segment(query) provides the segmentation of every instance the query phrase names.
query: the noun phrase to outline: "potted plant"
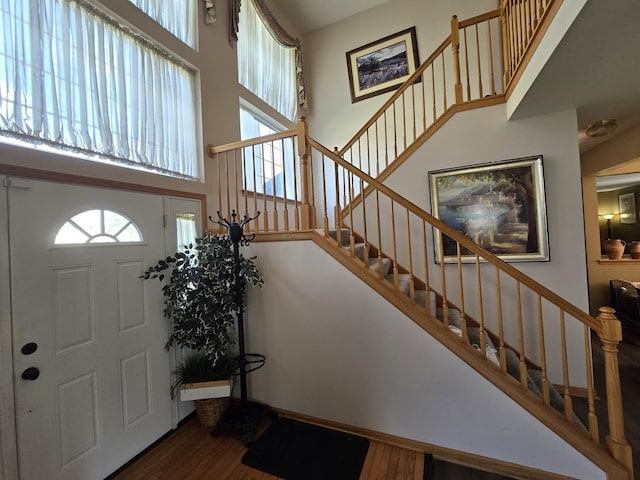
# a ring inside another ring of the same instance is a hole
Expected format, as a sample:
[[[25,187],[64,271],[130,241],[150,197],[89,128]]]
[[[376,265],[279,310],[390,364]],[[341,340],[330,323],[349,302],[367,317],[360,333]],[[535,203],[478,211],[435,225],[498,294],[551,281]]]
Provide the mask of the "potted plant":
[[[165,307],[164,314],[172,323],[167,348],[174,344],[198,352],[188,356],[176,372],[176,386],[189,393],[180,394],[183,400],[199,400],[210,399],[222,390],[228,398],[230,394],[229,378],[233,373],[236,365],[229,358],[232,347],[235,343],[235,313],[239,308],[235,287],[235,263],[232,243],[227,237],[206,233],[182,250],[162,260],[144,272],[143,279],[156,278],[161,281],[168,277],[167,283],[162,287]],[[263,286],[263,279],[252,259],[241,257],[239,272],[242,302],[244,307],[246,286]],[[212,385],[205,382],[215,382],[226,376],[227,387],[220,389],[218,384]],[[200,390],[192,384],[204,381],[205,383]],[[205,403],[196,401],[196,408],[202,407]]]

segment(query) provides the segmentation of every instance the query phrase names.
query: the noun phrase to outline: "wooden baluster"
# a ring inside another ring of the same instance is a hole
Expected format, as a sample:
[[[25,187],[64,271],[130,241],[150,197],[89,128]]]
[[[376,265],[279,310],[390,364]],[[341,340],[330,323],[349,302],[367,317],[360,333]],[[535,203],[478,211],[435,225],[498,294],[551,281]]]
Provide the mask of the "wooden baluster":
[[[485,336],[484,313],[483,306],[482,283],[480,265],[480,257],[476,252],[475,256],[476,272],[477,289],[478,299],[478,310],[479,308],[478,317],[479,324],[480,342],[480,351],[483,357],[486,358],[486,340]]]
[[[605,374],[609,432],[606,438],[606,443],[609,450],[615,458],[627,467],[631,473],[633,472],[632,453],[631,448],[625,437],[618,359],[618,344],[622,339],[622,329],[620,321],[615,317],[615,310],[610,307],[605,306],[599,308],[598,320],[602,323],[602,331],[600,335],[605,363]]]
[[[537,0],[538,8],[537,14],[538,20],[541,20],[544,13],[544,10],[546,6],[543,6],[543,4],[542,0]]]
[[[444,110],[442,111],[446,111],[448,107],[447,98],[447,89],[446,74],[445,59],[443,54],[440,54],[440,55],[442,62],[443,84],[443,102]]]
[[[358,168],[363,171],[364,171],[362,167],[362,154],[361,143],[362,137],[359,137],[357,142],[358,150]]]
[[[542,376],[541,380],[542,386],[542,393],[545,404],[550,405],[550,401],[549,384],[547,376],[546,354],[543,319],[542,304],[542,299],[540,294],[537,294],[537,306],[538,328],[539,341],[541,374]]]
[[[442,230],[438,229],[439,245],[439,256],[440,266],[441,282],[442,300],[443,322],[447,328],[449,324],[448,311],[449,308],[447,295],[445,267],[444,254],[444,242]]]
[[[380,280],[384,280],[385,273],[383,270],[382,243],[381,230],[380,207],[379,200],[379,191],[376,187],[375,192],[376,211],[377,227],[378,254],[378,272]]]
[[[322,161],[321,159],[322,167],[322,179],[323,201],[323,221],[324,233],[325,237],[329,237],[329,225],[327,205],[327,193],[325,167],[325,157],[326,156],[322,155]],[[339,238],[339,232],[337,232],[337,238]]]
[[[242,176],[242,191],[244,199],[244,205],[245,207],[244,212],[244,216],[249,217],[248,204],[247,172],[245,160],[245,149],[241,147],[240,151],[241,155],[241,163],[243,175]],[[251,225],[247,230],[251,232],[255,225]]]
[[[362,204],[363,226],[363,239],[365,246],[364,245],[363,259],[366,269],[370,268],[369,267],[369,248],[367,232],[367,225],[366,204],[366,200],[363,196],[361,204]],[[364,192],[364,183],[362,178],[360,178],[360,193]]]
[[[591,352],[590,330],[588,326],[584,324],[584,346],[586,366],[587,380],[588,415],[588,419],[589,431],[594,442],[599,443],[599,430],[597,417],[595,411],[595,397],[593,375],[593,370]]]
[[[432,311],[431,298],[430,294],[431,290],[430,283],[430,277],[428,255],[427,228],[426,228],[427,222],[423,220],[422,224],[423,228],[423,250],[425,273],[425,281],[426,303],[426,308],[427,316],[430,316]]]
[[[266,170],[265,159],[265,144],[261,142],[260,147],[260,157],[262,176],[262,184],[263,182],[262,191],[263,205],[264,219],[264,223],[265,231],[269,231],[269,217],[267,203],[267,184],[266,175],[265,168]]]
[[[469,53],[467,35],[467,28],[465,27],[463,31],[464,35],[465,60],[466,83],[467,97],[467,101],[471,101],[470,71],[469,73]]]
[[[354,225],[353,206],[354,192],[353,175],[351,172],[347,172],[348,183],[349,195],[349,219],[350,241],[350,248],[351,256],[355,258],[355,246]]]
[[[383,116],[384,120],[384,129],[385,161],[385,168],[388,167],[389,163],[388,139],[388,132],[387,117],[387,113],[385,109]]]
[[[503,312],[502,308],[501,291],[500,270],[496,265],[496,284],[498,324],[499,345],[500,367],[503,372],[507,374],[506,361],[506,352],[504,339],[504,335]]]
[[[427,129],[427,117],[426,110],[427,106],[426,101],[426,88],[425,84],[426,82],[426,77],[423,70],[422,77],[421,85],[422,99],[422,105],[423,127],[423,131],[424,133]]]
[[[413,271],[413,257],[411,236],[410,217],[410,212],[408,208],[406,208],[407,237],[408,241],[408,246],[407,244],[408,252],[409,274],[410,282],[409,287],[410,297],[412,301],[415,301],[415,287]]]
[[[231,187],[229,175],[230,175],[229,170],[229,161],[228,150],[225,154],[225,166],[226,180],[227,202],[227,220],[231,220],[230,214],[232,209],[231,204]]]
[[[405,92],[403,92],[401,96],[402,100],[402,132],[403,144],[402,148],[404,152],[407,146],[407,138],[406,117]]]
[[[412,129],[413,133],[412,142],[416,142],[415,141],[417,137],[416,122],[416,113],[415,92],[415,84],[411,84],[412,100],[412,123],[413,127]]]
[[[457,16],[454,15],[451,20],[451,45],[453,56],[454,73],[455,77],[454,81],[455,97],[455,103],[459,104],[463,102],[462,87],[460,71],[460,66],[459,51],[460,47],[459,34],[459,22]],[[444,62],[443,64],[443,70],[444,68]]]
[[[397,131],[396,108],[396,102],[394,101],[392,105],[393,113],[393,118],[392,116],[393,121],[394,147],[394,156],[393,161],[397,158],[398,154],[397,135]]]
[[[283,189],[283,196],[284,204],[283,208],[284,224],[284,230],[289,232],[289,217],[288,206],[287,183],[287,177],[286,173],[287,169],[287,164],[285,154],[284,139],[280,139],[281,147],[280,149],[282,158]],[[324,188],[324,182],[323,185]]]
[[[309,190],[313,190],[313,186],[309,180],[309,168],[308,164],[309,148],[307,141],[307,127],[305,117],[301,117],[297,127],[298,145],[298,154],[300,158],[300,166],[302,198],[301,215],[302,213],[302,229],[307,230],[313,228],[313,220],[311,214],[311,207]]]
[[[380,170],[380,165],[379,160],[380,156],[379,147],[379,139],[378,124],[378,120],[376,120],[375,125],[375,136],[376,164],[375,177],[379,176]]]
[[[463,271],[462,268],[462,248],[459,242],[456,242],[457,264],[458,273],[459,291],[459,297],[461,320],[461,330],[462,334],[461,337],[461,341],[466,342],[468,338],[467,333],[466,316],[465,311],[466,311],[464,295]]]
[[[490,77],[491,95],[496,95],[496,89],[494,71],[494,63],[492,47],[492,39],[491,24],[491,20],[487,21],[488,29],[488,53],[489,59]]]
[[[218,211],[223,213],[222,200],[222,180],[221,163],[220,154],[216,152],[215,156],[217,173],[218,193]],[[218,225],[218,233],[222,233],[222,226]]]
[[[256,158],[255,153],[255,144],[251,148],[252,155],[253,175],[253,205],[254,209],[253,213],[253,217],[256,217],[258,215],[257,186]],[[257,219],[255,223],[256,232],[259,230],[259,222]]]
[[[524,12],[525,18],[524,17],[525,23],[525,32],[526,44],[528,44],[531,37],[532,32],[531,13],[530,9],[531,5],[531,1],[526,1],[523,5]]]
[[[520,44],[519,49],[519,61],[524,54],[524,50],[525,50],[527,42],[526,35],[526,29],[525,8],[523,3],[518,3],[518,10],[519,16],[518,14],[520,36],[519,37]]]
[[[481,68],[480,45],[478,25],[476,22],[475,27],[476,46],[477,62],[478,81],[479,93],[479,98],[482,99],[484,95],[483,91],[482,72]]]
[[[573,420],[573,414],[572,399],[570,391],[570,385],[567,350],[565,317],[564,311],[560,309],[561,347],[562,351],[563,375],[564,391],[563,390],[564,406],[564,411],[566,419],[571,423]]]
[[[275,154],[274,141],[269,142],[271,153],[270,159],[271,157],[272,176],[271,183],[272,181],[273,194],[272,198],[273,204],[273,217],[274,231],[279,231],[279,221],[277,207],[277,186],[276,182],[275,161]]]
[[[516,280],[516,304],[517,314],[518,336],[519,348],[520,370],[520,381],[523,388],[527,389],[527,370],[525,353],[524,336],[523,323],[522,308],[521,293],[520,282]]]
[[[366,173],[371,176],[372,174],[371,167],[370,146],[369,129],[367,129],[366,134],[367,155],[367,167],[368,169]]]
[[[434,124],[437,118],[436,103],[436,97],[435,76],[435,60],[431,65],[431,69],[432,91],[432,108],[433,118],[433,122]]]
[[[294,183],[294,226],[296,231],[300,230],[300,216],[298,196],[298,182],[297,161],[295,153],[295,141],[296,137],[292,137],[292,144],[291,142],[292,150],[293,171]]]
[[[316,228],[315,207],[315,197],[314,164],[314,158],[311,153],[309,156],[309,165],[310,205],[310,228],[312,229]]]
[[[506,86],[507,86],[511,77],[510,74],[510,32],[507,26],[507,6],[501,11],[500,21],[502,37],[503,71],[503,80],[504,88],[506,91]]]
[[[395,223],[394,202],[391,198],[391,212],[392,234],[392,243],[393,265],[393,284],[395,289],[398,289],[399,281],[399,274],[397,258],[397,244]]]
[[[336,232],[336,242],[338,246],[340,246],[341,238],[341,222],[342,208],[340,202],[340,186],[339,165],[336,163],[334,163],[334,169],[335,195],[336,201],[334,217],[334,221]],[[334,151],[337,156],[338,150],[336,146]]]
[[[240,215],[239,189],[238,161],[237,156],[237,149],[234,149],[233,152],[234,179],[235,201],[235,208],[239,215]]]

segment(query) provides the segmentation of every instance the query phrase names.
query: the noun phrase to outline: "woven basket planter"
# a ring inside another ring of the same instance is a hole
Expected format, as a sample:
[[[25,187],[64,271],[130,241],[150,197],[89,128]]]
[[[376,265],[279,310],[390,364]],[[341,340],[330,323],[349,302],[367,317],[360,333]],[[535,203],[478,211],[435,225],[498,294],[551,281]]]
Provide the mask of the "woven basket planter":
[[[196,410],[196,414],[199,421],[204,427],[212,428],[216,426],[228,408],[229,398],[225,397],[226,398],[216,398],[200,400],[195,400]]]

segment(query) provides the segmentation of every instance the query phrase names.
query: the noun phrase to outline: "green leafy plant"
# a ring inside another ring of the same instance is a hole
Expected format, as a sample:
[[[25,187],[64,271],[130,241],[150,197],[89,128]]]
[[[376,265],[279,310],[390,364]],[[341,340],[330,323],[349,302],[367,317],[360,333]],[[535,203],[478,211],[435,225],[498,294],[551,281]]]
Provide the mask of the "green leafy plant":
[[[213,367],[224,356],[235,342],[234,333],[234,313],[238,311],[235,287],[235,266],[232,242],[226,237],[205,233],[202,237],[197,239],[184,250],[162,260],[144,272],[143,279],[156,278],[162,281],[168,275],[168,282],[162,287],[165,306],[164,312],[171,322],[171,332],[167,347],[175,343],[179,346],[203,352]],[[252,259],[241,256],[239,272],[241,292],[241,300],[244,308],[247,285],[260,287],[264,284],[263,278]]]

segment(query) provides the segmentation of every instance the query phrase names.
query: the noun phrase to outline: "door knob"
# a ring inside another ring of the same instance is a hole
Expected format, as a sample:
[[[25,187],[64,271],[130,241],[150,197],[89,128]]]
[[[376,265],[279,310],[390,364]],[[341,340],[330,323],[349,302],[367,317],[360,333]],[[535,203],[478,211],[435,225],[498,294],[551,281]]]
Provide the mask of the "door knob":
[[[38,368],[34,367],[29,367],[23,371],[21,377],[25,380],[29,380],[33,381],[37,379],[39,377],[40,373]]]
[[[24,355],[28,355],[32,354],[37,350],[38,346],[36,343],[31,342],[26,344],[21,348],[21,353]]]

